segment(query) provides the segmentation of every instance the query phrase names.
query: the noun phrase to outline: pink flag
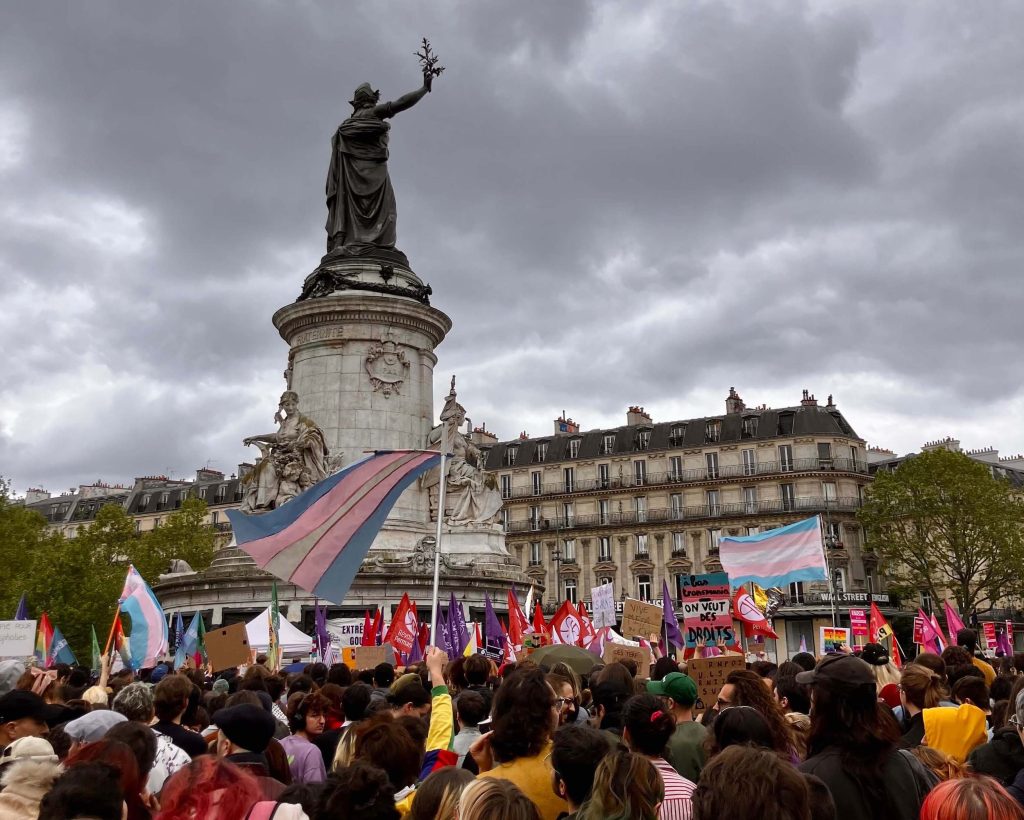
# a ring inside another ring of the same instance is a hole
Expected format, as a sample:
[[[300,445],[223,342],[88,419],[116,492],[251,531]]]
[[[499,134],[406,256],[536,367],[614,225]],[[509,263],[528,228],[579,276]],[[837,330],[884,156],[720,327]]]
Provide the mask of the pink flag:
[[[930,618],[920,608],[918,614],[921,620],[921,645],[928,651],[937,654],[941,654],[942,650],[941,633],[934,621],[934,615]]]
[[[957,611],[952,607],[948,601],[944,601],[944,608],[947,625],[947,630],[950,640],[950,644],[956,644],[956,636],[959,631],[965,628],[965,625]]]

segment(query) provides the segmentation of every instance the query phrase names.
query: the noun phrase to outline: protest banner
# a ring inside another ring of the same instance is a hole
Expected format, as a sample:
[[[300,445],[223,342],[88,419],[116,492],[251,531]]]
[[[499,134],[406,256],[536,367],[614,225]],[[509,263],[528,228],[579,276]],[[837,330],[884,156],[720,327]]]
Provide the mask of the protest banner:
[[[744,655],[728,652],[723,655],[709,658],[692,658],[687,663],[687,673],[694,681],[698,690],[698,709],[705,710],[713,708],[721,689],[725,684],[728,675],[734,671],[741,671],[747,667]]]
[[[866,611],[862,609],[850,609],[849,613],[851,625],[851,632],[854,637],[866,637],[868,634],[868,620]]]
[[[0,658],[25,658],[33,656],[35,648],[37,622],[32,620],[0,621]]]
[[[700,640],[712,647],[722,641],[729,645],[735,644],[737,639],[731,612],[731,591],[728,573],[718,573],[683,576],[681,586],[683,618],[683,635],[687,648],[693,649]]]
[[[651,652],[645,647],[633,647],[611,643],[605,646],[602,660],[607,664],[627,660],[635,662],[638,670],[635,678],[639,679],[649,677],[650,660]]]
[[[205,647],[211,671],[215,673],[227,669],[253,663],[252,651],[249,645],[248,635],[245,623],[238,623],[223,628],[207,631],[205,635]]]
[[[822,626],[819,631],[819,644],[822,654],[838,652],[843,645],[849,645],[850,641],[850,629],[844,627]]]
[[[636,599],[626,598],[624,604],[622,625],[620,632],[623,637],[630,638],[638,636],[648,639],[652,634],[660,634],[662,629],[663,611],[661,606],[644,602]]]
[[[616,625],[614,590],[613,584],[609,583],[592,588],[592,622],[595,629],[599,629],[606,626],[612,627]]]
[[[987,645],[982,647],[984,649],[993,650],[997,649],[996,624],[993,622],[982,622],[982,632],[984,640]]]
[[[393,647],[389,644],[385,643],[379,646],[361,646],[353,647],[353,659],[357,669],[372,669],[380,663],[386,663],[395,664],[395,655]]]
[[[914,616],[913,623],[913,635],[912,642],[917,645],[924,645],[923,628],[923,619],[919,616]]]
[[[359,646],[361,642],[364,623],[364,618],[338,618],[326,620],[326,625],[333,645],[341,648]]]

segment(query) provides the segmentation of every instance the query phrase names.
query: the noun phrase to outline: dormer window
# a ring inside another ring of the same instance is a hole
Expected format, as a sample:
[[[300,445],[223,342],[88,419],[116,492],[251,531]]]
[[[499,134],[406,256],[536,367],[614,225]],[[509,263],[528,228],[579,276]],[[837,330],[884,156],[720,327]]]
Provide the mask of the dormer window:
[[[536,463],[542,463],[546,461],[548,446],[548,442],[538,442],[534,454],[533,461]]]
[[[581,444],[581,439],[577,438],[572,438],[569,442],[568,454],[569,458],[578,458]]]
[[[758,424],[759,418],[756,416],[748,416],[743,418],[742,423],[742,438],[751,438],[757,435]]]
[[[615,434],[604,434],[602,438],[601,450],[601,454],[604,455],[612,454],[615,449],[615,444],[616,438]]]
[[[639,451],[644,451],[649,449],[651,430],[647,429],[642,429],[637,431],[635,439],[635,449]]]
[[[504,466],[514,466],[516,462],[518,450],[518,445],[507,447],[504,456]]]
[[[677,447],[682,446],[686,430],[686,425],[673,425],[670,432],[669,442],[670,446]]]
[[[721,424],[720,420],[711,420],[706,422],[705,429],[705,439],[706,443],[714,443],[720,441]]]

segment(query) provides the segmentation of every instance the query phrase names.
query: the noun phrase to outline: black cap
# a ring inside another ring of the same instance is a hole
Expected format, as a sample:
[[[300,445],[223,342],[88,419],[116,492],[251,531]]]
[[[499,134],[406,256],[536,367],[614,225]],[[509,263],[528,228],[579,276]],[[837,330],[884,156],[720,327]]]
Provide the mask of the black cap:
[[[61,711],[61,707],[47,705],[42,697],[30,691],[22,690],[13,690],[0,697],[0,724],[27,718],[31,718],[48,723]]]
[[[880,643],[867,643],[863,648],[860,654],[861,659],[873,666],[886,666],[890,661],[890,657],[886,649]]]
[[[234,745],[251,752],[263,753],[273,737],[277,728],[275,719],[261,707],[251,704],[240,704],[235,706],[219,710],[214,714],[213,722]]]
[[[818,663],[815,669],[797,674],[795,680],[799,684],[859,686],[868,684],[875,685],[875,676],[870,666],[862,660],[852,655],[840,654],[832,654],[827,656]]]

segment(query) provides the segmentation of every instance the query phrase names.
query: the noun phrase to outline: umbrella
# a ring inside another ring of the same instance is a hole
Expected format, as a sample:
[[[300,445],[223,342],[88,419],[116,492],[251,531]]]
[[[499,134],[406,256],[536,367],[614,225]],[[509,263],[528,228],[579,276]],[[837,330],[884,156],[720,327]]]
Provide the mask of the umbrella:
[[[571,645],[549,645],[541,648],[532,653],[527,659],[532,662],[549,668],[560,662],[567,664],[570,668],[579,674],[584,675],[589,674],[595,665],[600,662],[599,658],[585,649]]]

